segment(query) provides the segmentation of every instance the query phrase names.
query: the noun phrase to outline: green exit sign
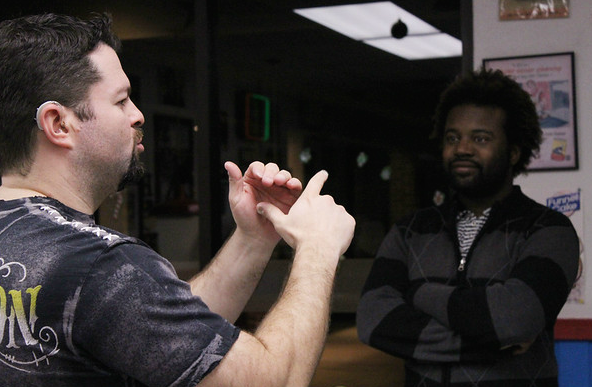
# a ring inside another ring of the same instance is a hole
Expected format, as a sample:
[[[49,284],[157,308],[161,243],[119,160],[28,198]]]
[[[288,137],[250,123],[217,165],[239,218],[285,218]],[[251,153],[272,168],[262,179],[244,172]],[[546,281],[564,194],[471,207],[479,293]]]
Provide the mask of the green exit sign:
[[[270,101],[268,97],[259,94],[251,93],[247,93],[245,99],[245,137],[248,139],[260,141],[268,141],[270,134]]]

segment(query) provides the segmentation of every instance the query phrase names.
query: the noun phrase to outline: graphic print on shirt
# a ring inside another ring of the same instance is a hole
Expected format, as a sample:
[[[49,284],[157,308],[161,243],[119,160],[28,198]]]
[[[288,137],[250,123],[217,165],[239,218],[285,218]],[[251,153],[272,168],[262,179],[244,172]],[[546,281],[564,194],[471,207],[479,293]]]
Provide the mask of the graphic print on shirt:
[[[2,279],[15,275],[16,283],[23,283],[27,277],[27,268],[21,263],[8,261],[0,256],[0,361],[6,365],[22,371],[27,372],[43,363],[49,364],[50,358],[59,352],[59,342],[58,337],[54,329],[48,326],[37,327],[38,317],[36,313],[38,298],[42,286],[29,287],[25,289],[7,289],[2,286]],[[28,351],[17,351],[26,345]],[[29,354],[24,357],[23,353]]]

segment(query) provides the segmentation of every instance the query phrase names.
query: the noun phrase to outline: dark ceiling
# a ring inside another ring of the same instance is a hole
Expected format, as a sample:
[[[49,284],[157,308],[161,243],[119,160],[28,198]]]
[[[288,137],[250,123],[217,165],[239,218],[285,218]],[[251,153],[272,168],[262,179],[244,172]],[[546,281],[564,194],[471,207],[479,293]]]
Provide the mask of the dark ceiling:
[[[390,121],[395,121],[403,128],[429,127],[432,110],[440,92],[451,79],[461,71],[462,63],[461,57],[431,60],[409,61],[348,38],[295,14],[292,9],[319,6],[350,4],[356,1],[322,0],[217,0],[208,3],[212,11],[215,30],[216,63],[221,74],[230,72],[243,78],[268,77],[273,78],[275,88],[295,96],[304,96],[347,109],[357,109]],[[3,19],[29,13],[49,11],[87,16],[89,11],[108,11],[114,15],[115,27],[122,38],[171,37],[178,39],[193,39],[194,23],[194,4],[204,4],[188,0],[104,1],[99,4],[93,1],[79,1],[57,0],[53,2],[30,1],[23,3],[11,2],[3,6],[0,14]],[[461,0],[396,0],[395,3],[441,30],[461,39]]]
[[[261,73],[266,73],[276,78],[279,87],[296,94],[313,96],[357,109],[363,109],[391,120],[398,120],[401,124],[415,126],[413,121],[421,120],[420,125],[425,126],[430,117],[437,96],[444,86],[461,71],[461,57],[431,60],[409,61],[345,37],[294,13],[292,9],[319,6],[350,4],[355,1],[251,0],[218,0],[217,5],[219,38],[217,43],[220,67],[231,66],[235,71]],[[461,0],[396,0],[396,4],[450,35],[461,38]]]

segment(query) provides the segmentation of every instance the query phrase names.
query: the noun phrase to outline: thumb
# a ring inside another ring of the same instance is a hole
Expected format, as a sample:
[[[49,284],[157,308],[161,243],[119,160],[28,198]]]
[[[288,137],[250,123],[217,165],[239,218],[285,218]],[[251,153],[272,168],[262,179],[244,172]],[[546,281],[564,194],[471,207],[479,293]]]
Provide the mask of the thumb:
[[[229,193],[231,196],[235,191],[240,190],[241,185],[237,184],[242,178],[242,173],[239,167],[232,162],[228,161],[224,165],[224,167],[228,173]]]
[[[278,234],[288,245],[294,248],[295,246],[294,241],[294,237],[286,228],[286,221],[287,215],[282,212],[279,208],[272,204],[267,202],[258,203],[256,208],[258,213],[265,218],[271,223]]]
[[[272,204],[267,202],[258,203],[256,208],[258,213],[264,217],[268,220],[275,226],[280,223],[285,215],[282,211]]]
[[[228,161],[224,163],[224,167],[226,170],[228,174],[229,179],[231,182],[240,180],[242,177],[242,173],[239,167],[234,163],[230,161]]]

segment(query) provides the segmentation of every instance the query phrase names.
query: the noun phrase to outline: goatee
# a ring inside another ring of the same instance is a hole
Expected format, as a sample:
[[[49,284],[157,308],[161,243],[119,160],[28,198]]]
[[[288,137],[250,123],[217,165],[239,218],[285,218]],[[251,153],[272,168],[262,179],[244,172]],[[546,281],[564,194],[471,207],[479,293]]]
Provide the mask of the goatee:
[[[506,184],[508,180],[508,176],[511,175],[511,170],[509,156],[508,154],[504,154],[496,160],[487,168],[480,164],[475,162],[474,165],[478,172],[471,178],[464,179],[451,172],[451,163],[445,168],[449,186],[458,193],[468,197],[476,199],[491,196],[500,191]]]
[[[129,165],[128,169],[120,181],[117,190],[120,191],[124,189],[127,185],[132,183],[136,183],[141,180],[144,174],[145,170],[143,163],[139,159],[138,153],[134,153],[130,161],[130,165]]]

